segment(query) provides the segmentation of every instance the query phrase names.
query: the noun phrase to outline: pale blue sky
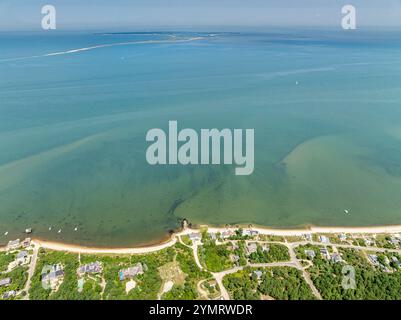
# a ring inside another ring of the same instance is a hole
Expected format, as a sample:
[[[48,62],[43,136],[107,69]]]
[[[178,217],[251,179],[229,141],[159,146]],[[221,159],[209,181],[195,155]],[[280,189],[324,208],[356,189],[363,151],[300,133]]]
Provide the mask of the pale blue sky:
[[[46,4],[53,4],[57,10],[57,25],[59,30],[84,29],[124,29],[137,27],[180,26],[326,26],[338,26],[341,18],[341,7],[346,4],[353,4],[357,9],[357,22],[359,26],[401,26],[401,0],[107,0],[0,0],[0,31],[13,30],[31,30],[40,29],[41,13],[41,7]]]

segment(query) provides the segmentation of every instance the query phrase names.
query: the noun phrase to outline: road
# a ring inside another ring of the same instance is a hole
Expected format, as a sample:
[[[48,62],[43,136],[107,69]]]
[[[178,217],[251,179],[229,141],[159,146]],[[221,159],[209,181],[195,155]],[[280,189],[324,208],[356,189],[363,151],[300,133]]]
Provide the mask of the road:
[[[290,256],[290,261],[285,262],[263,263],[254,264],[248,263],[246,266],[259,268],[270,267],[292,267],[301,271],[306,282],[317,299],[322,300],[321,294],[319,292],[311,279],[309,274],[306,269],[296,257],[295,249],[299,246],[309,244],[320,246],[324,245],[319,242],[302,241],[289,243],[288,242],[266,241],[257,241],[261,243],[275,243],[284,245],[288,248]],[[245,266],[241,266],[215,273],[212,273],[219,287],[224,300],[230,300],[229,294],[223,284],[223,279],[226,275],[238,272],[244,268]],[[358,250],[381,252],[392,252],[401,254],[401,249],[389,249],[374,247],[357,246],[348,244],[326,244],[341,248],[346,248]],[[194,253],[197,264],[201,267],[198,259],[197,252],[194,251]],[[252,243],[256,241],[248,241]]]
[[[34,274],[36,266],[38,255],[39,250],[40,248],[39,246],[35,244],[34,246],[33,253],[29,267],[28,272],[28,277],[24,290],[26,293],[24,300],[28,300],[29,298],[29,290],[31,282],[31,280]]]

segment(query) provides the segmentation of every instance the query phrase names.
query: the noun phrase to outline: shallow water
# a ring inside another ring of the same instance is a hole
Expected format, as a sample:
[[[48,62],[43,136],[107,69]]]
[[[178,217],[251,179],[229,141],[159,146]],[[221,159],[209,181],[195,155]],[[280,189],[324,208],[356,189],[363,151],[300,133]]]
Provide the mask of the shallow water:
[[[159,241],[185,217],[194,223],[224,224],[229,223],[249,223],[279,227],[293,227],[305,225],[376,225],[401,224],[401,45],[399,33],[381,32],[281,31],[265,33],[209,33],[70,34],[47,35],[31,33],[0,34],[0,239],[1,243],[18,236],[27,227],[34,228],[34,236],[58,241],[103,246],[135,245]],[[169,120],[178,120],[179,128],[255,128],[255,170],[252,176],[234,176],[234,166],[149,166],[145,160],[147,130],[157,127],[167,128]],[[187,41],[200,35],[204,39]]]

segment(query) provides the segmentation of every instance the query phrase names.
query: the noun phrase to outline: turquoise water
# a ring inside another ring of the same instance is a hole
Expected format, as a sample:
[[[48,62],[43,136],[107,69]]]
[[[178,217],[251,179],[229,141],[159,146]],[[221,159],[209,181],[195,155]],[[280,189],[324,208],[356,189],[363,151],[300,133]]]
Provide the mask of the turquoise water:
[[[156,33],[84,34],[12,33],[0,35],[0,223],[0,244],[18,236],[27,227],[33,228],[35,237],[80,244],[116,246],[149,243],[162,239],[184,217],[196,224],[250,223],[278,227],[296,227],[306,225],[368,225],[401,224],[401,36],[397,32],[281,31],[253,33],[193,33],[171,32]],[[255,170],[252,176],[234,176],[234,166],[148,166],[145,157],[146,148],[145,135],[150,128],[167,128],[169,120],[178,120],[180,128],[255,128]],[[344,209],[350,209],[350,215],[344,215]]]

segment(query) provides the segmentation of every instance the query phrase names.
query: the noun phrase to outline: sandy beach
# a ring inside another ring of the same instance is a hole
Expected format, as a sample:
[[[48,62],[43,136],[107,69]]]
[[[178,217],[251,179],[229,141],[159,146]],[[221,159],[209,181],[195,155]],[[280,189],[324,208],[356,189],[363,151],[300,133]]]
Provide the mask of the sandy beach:
[[[177,236],[185,235],[196,232],[200,232],[200,229],[191,228],[187,228],[171,235],[170,239],[159,244],[141,247],[123,248],[102,248],[82,246],[55,242],[37,239],[32,239],[32,242],[36,245],[47,249],[77,253],[94,254],[144,254],[158,251],[174,245],[177,241]],[[259,234],[266,235],[289,236],[300,236],[304,234],[317,234],[321,233],[330,234],[337,234],[341,233],[350,234],[380,234],[387,233],[392,234],[397,233],[401,233],[401,225],[395,225],[391,226],[354,227],[312,227],[301,229],[278,229],[263,227],[252,227],[251,229],[259,232]],[[228,231],[233,231],[237,229],[236,227],[208,227],[208,231],[214,233]]]

